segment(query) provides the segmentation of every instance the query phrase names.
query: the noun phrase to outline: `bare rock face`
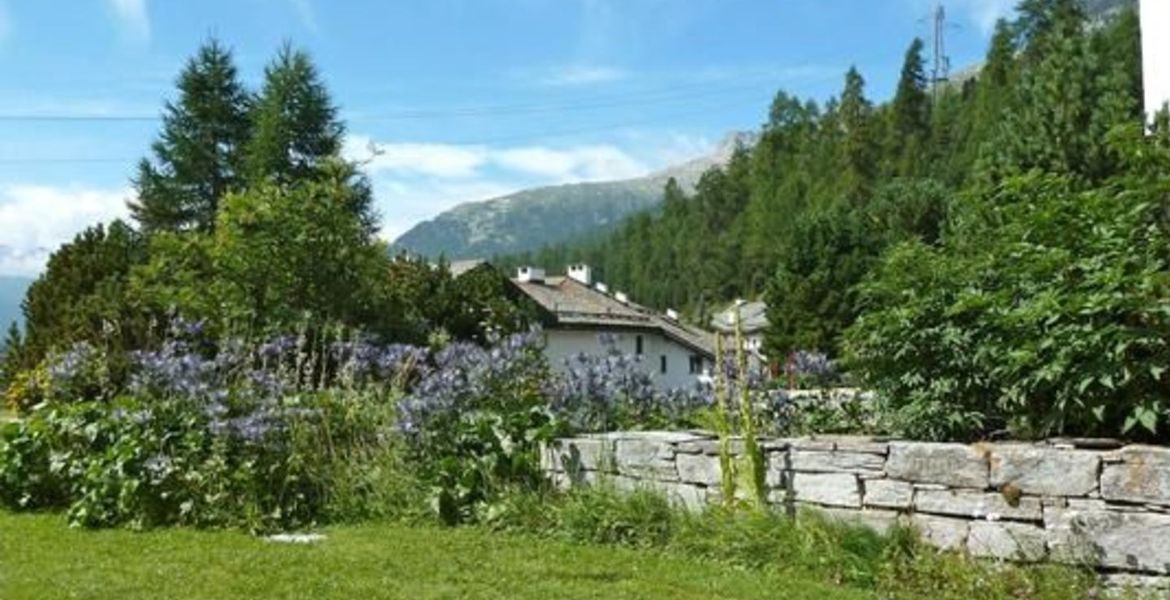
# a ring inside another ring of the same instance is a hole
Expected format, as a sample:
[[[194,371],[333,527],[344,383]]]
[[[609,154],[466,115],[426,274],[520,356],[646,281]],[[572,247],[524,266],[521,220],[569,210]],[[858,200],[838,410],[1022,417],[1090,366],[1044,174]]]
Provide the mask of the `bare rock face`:
[[[1020,445],[995,446],[990,453],[990,485],[999,488],[1009,484],[1016,486],[1024,494],[1042,496],[1085,496],[1097,490],[1097,479],[1100,466],[1100,454],[1095,452]]]
[[[1170,448],[1146,446],[1129,446],[1114,454],[1111,460],[1107,460],[1101,475],[1101,496],[1107,500],[1164,505],[1170,505]]]
[[[973,446],[958,444],[946,444],[907,442],[894,442],[889,444],[890,452],[885,469],[888,477],[907,481],[945,485],[954,487],[984,489],[989,486],[989,466],[987,457],[983,451]]]

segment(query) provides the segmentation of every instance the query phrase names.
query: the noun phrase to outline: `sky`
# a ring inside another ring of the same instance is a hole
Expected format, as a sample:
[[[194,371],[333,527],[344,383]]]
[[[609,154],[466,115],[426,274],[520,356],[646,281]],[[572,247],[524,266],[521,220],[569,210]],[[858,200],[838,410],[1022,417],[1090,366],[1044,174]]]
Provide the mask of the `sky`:
[[[308,51],[318,65],[347,125],[346,155],[367,162],[386,240],[460,202],[487,199],[531,186],[634,177],[707,153],[728,131],[758,128],[777,89],[823,101],[840,91],[845,70],[855,64],[867,79],[869,97],[882,101],[891,95],[906,47],[915,36],[929,37],[932,0],[205,0],[0,0],[0,275],[33,275],[41,271],[50,252],[88,225],[126,216],[133,169],[157,134],[159,109],[174,95],[174,77],[202,42],[214,37],[232,49],[246,85],[258,87],[264,66],[285,41]],[[1010,13],[1014,0],[948,0],[947,51],[956,69],[981,60],[995,19]]]

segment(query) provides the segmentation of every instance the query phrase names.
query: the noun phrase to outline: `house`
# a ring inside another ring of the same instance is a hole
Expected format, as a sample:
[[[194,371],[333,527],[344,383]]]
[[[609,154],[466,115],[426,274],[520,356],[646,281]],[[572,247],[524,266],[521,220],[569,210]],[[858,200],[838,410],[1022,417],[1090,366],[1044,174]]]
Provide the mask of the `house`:
[[[714,362],[713,337],[707,332],[683,323],[675,310],[661,313],[634,303],[627,295],[619,291],[610,292],[605,283],[593,282],[590,267],[578,264],[570,266],[566,276],[546,276],[543,270],[533,267],[520,267],[512,283],[546,312],[544,351],[553,368],[566,368],[567,360],[580,354],[600,354],[607,350],[602,341],[603,336],[614,339],[620,351],[641,357],[641,364],[660,390],[691,388],[710,375]]]
[[[1145,94],[1145,107],[1150,119],[1170,101],[1170,42],[1165,34],[1170,28],[1170,4],[1164,0],[1142,0],[1140,4],[1140,20],[1142,32],[1143,87]]]
[[[736,326],[738,320],[741,337],[753,368],[768,364],[763,351],[764,337],[769,324],[767,316],[767,304],[761,301],[751,301],[737,300],[723,310],[712,316],[710,323],[711,328],[723,338],[723,346],[730,351],[734,351]]]

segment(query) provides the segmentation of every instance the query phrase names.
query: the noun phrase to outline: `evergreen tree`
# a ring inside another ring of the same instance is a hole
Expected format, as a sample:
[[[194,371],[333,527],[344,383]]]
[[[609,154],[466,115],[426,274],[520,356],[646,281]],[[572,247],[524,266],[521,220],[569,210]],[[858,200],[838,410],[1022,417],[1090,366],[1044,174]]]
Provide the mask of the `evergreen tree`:
[[[912,175],[917,174],[931,126],[930,111],[930,99],[927,92],[927,80],[922,53],[924,45],[921,39],[916,38],[907,51],[891,109],[890,139],[889,144],[890,159],[894,162],[892,170],[895,175]]]
[[[285,44],[274,60],[265,68],[263,85],[252,112],[253,135],[247,146],[247,167],[249,179],[254,183],[267,182],[286,184],[313,178],[328,159],[338,156],[342,147],[344,129],[328,91],[307,54]]]
[[[130,203],[131,213],[144,231],[211,230],[218,205],[225,193],[241,184],[241,149],[248,137],[247,112],[249,97],[239,80],[230,52],[213,39],[203,46],[188,62],[177,81],[179,99],[165,104],[161,134],[152,147],[153,160],[142,159],[134,182],[138,198]]]
[[[285,45],[265,69],[264,82],[251,114],[253,134],[246,148],[246,163],[249,182],[253,185],[268,183],[288,185],[320,178],[335,185],[347,185],[351,190],[337,195],[350,203],[349,208],[360,220],[368,234],[376,230],[377,216],[372,209],[372,193],[368,181],[356,166],[340,159],[345,129],[330,95],[317,70],[306,53]]]
[[[847,71],[845,87],[836,111],[836,123],[841,135],[839,155],[840,175],[845,198],[856,203],[864,202],[876,174],[877,158],[873,126],[873,105],[864,95],[865,81],[855,67]]]

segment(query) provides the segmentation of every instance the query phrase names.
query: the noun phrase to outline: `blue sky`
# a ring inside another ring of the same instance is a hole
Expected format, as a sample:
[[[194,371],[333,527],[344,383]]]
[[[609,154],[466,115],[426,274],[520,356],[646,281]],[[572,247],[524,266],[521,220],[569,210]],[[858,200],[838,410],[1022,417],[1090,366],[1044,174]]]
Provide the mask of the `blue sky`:
[[[371,143],[383,151],[369,166],[387,239],[459,202],[484,199],[528,186],[637,176],[705,152],[730,130],[757,128],[777,88],[823,100],[839,91],[845,70],[855,63],[868,80],[870,97],[883,100],[891,93],[905,48],[914,36],[928,36],[931,0],[327,0],[0,0],[0,274],[36,274],[51,250],[89,223],[124,216],[132,168],[157,132],[156,117],[184,60],[211,35],[233,48],[246,83],[257,85],[264,64],[286,39],[312,53],[349,125],[348,155],[368,159]],[[1013,0],[950,0],[949,52],[957,68],[982,57],[995,18],[1009,13]],[[29,120],[37,116],[144,117],[141,121]]]

